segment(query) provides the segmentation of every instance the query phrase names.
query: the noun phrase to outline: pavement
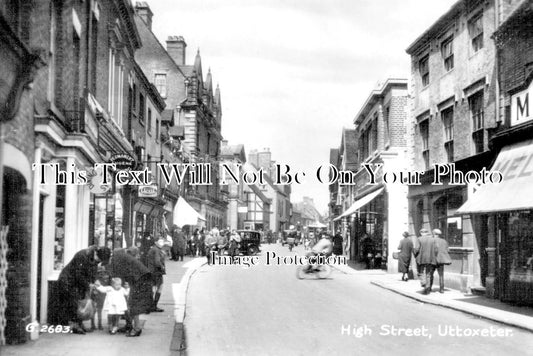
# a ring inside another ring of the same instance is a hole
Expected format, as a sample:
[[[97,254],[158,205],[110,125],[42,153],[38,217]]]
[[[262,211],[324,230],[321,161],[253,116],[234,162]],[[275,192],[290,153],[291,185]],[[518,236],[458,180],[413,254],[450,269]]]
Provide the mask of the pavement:
[[[167,274],[164,281],[164,287],[159,306],[164,312],[141,315],[144,325],[142,336],[135,338],[128,338],[121,334],[109,335],[107,329],[82,335],[42,332],[38,339],[19,345],[11,345],[3,346],[1,352],[2,356],[32,356],[38,351],[39,355],[59,356],[100,354],[105,355],[143,354],[171,356],[185,354],[186,345],[184,320],[186,311],[187,292],[190,280],[193,274],[206,264],[206,258],[187,258],[183,262],[167,261]],[[358,276],[357,280],[364,281],[423,303],[444,307],[533,332],[533,308],[513,305],[480,296],[464,294],[457,290],[446,289],[443,294],[437,292],[438,288],[434,287],[434,292],[428,295],[420,294],[421,288],[418,280],[401,281],[401,274],[388,274],[382,270],[365,270],[363,266],[349,262],[349,265],[334,265],[342,274]]]
[[[401,280],[401,274],[389,274],[382,270],[366,270],[361,264],[355,264],[350,261],[348,265],[335,265],[334,267],[344,273],[352,275],[367,276],[372,284],[410,298],[420,302],[439,306],[459,311],[507,325],[516,327],[533,332],[533,308],[526,306],[518,306],[481,296],[470,294],[465,294],[460,291],[446,288],[443,294],[438,292],[438,286],[433,285],[433,291],[428,295],[421,294],[422,288],[418,279],[414,279],[406,282]]]
[[[127,337],[123,334],[110,335],[107,328],[106,316],[103,317],[104,330],[99,330],[83,335],[48,332],[40,333],[39,338],[22,344],[2,346],[0,354],[4,356],[32,356],[36,354],[49,356],[90,355],[155,355],[160,356],[179,355],[184,347],[183,330],[183,321],[185,309],[185,301],[189,280],[193,273],[201,266],[206,263],[206,258],[196,258],[186,257],[184,262],[166,261],[166,269],[167,273],[164,278],[164,288],[158,305],[165,312],[144,314],[139,317],[145,323],[140,337]],[[90,321],[85,321],[86,328],[90,328]]]

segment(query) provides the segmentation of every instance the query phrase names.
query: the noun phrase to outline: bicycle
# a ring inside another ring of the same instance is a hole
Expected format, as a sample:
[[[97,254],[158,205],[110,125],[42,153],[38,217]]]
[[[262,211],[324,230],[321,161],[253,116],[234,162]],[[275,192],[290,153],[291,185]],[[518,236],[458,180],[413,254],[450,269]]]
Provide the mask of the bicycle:
[[[326,264],[320,264],[316,266],[309,265],[297,267],[296,275],[298,279],[306,279],[313,275],[319,279],[325,279],[329,277],[332,271],[331,267]]]

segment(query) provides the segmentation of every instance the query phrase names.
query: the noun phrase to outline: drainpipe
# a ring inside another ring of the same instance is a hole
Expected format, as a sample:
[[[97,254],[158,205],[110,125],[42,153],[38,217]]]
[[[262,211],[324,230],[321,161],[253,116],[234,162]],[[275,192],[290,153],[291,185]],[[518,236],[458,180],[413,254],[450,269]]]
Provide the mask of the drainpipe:
[[[30,266],[31,270],[30,287],[30,313],[32,323],[36,323],[40,317],[37,313],[37,293],[40,287],[37,283],[38,281],[38,272],[39,235],[40,198],[39,174],[40,170],[36,170],[33,179],[33,185],[32,189],[33,195],[32,199],[33,203],[32,216],[31,254],[31,261]],[[35,164],[38,165],[41,163],[42,155],[42,147],[40,144],[35,150]],[[39,333],[39,328],[34,328],[34,331],[30,333],[30,339],[33,340],[38,339]]]

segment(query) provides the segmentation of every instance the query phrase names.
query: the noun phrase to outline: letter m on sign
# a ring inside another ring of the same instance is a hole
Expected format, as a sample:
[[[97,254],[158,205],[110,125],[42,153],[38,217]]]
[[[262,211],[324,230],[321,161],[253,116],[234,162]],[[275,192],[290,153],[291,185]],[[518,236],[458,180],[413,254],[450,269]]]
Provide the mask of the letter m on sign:
[[[511,112],[510,125],[513,126],[517,125],[533,120],[532,111],[530,107],[530,94],[533,93],[533,79],[530,83],[528,88],[511,96]]]
[[[519,120],[522,118],[528,118],[529,116],[529,93],[526,93],[523,103],[522,102],[520,96],[517,97],[517,120]]]

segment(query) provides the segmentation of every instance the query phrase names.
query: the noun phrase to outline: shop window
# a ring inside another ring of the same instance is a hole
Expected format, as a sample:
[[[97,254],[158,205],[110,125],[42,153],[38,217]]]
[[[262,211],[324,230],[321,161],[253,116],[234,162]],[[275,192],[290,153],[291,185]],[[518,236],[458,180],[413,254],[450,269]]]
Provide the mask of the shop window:
[[[56,188],[55,220],[54,252],[54,270],[61,270],[64,265],[65,232],[65,197],[66,185],[57,185]],[[65,162],[61,162],[59,166],[61,170],[66,171],[66,166]]]
[[[433,226],[440,229],[443,234],[443,238],[445,238],[450,246],[462,246],[462,216],[455,216],[455,211],[463,204],[462,196],[459,194],[450,194],[441,197],[434,202],[434,208],[433,206],[434,219]]]
[[[526,274],[533,274],[533,241],[532,237],[533,225],[533,213],[530,211],[523,211],[509,213],[508,224],[508,234],[507,241],[510,253],[510,264],[511,274],[515,273],[517,275]]]

